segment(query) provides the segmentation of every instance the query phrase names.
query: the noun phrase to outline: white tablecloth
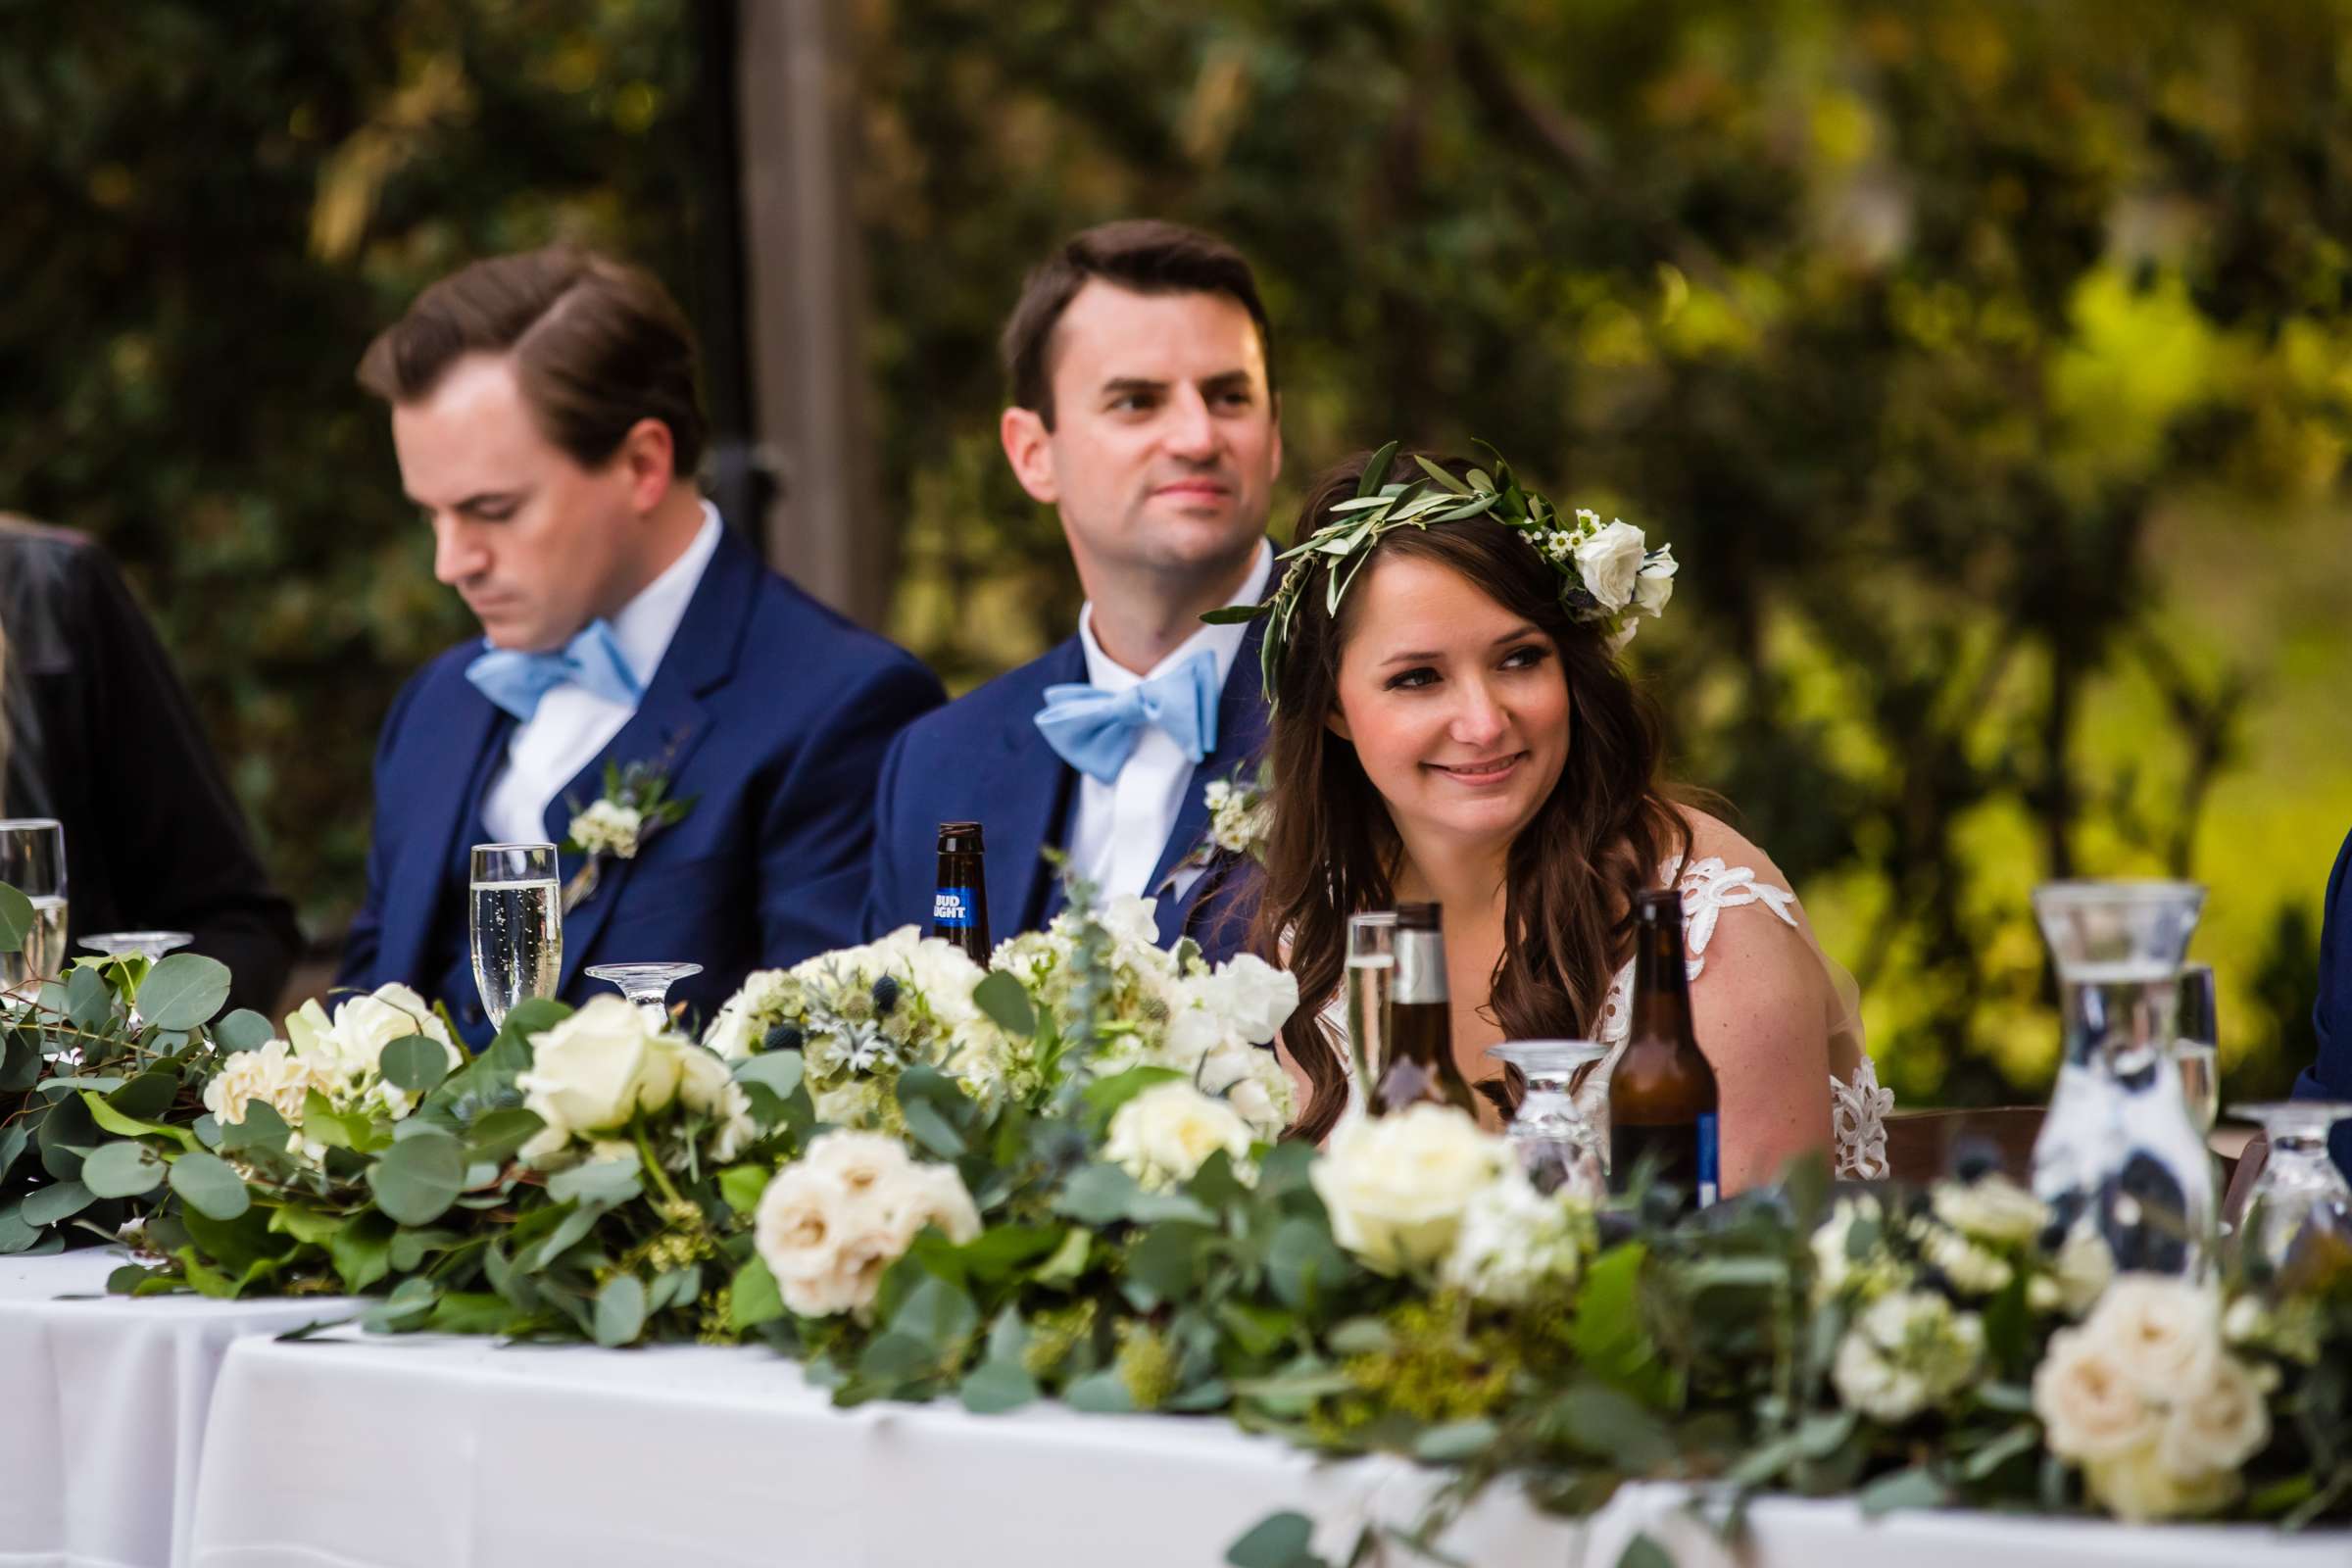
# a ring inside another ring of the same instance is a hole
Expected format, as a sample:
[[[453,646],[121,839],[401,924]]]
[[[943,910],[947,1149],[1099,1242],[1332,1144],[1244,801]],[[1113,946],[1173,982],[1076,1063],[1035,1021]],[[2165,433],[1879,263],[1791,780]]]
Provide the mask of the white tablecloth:
[[[1365,1518],[1409,1523],[1430,1482],[1393,1459],[1329,1464],[1209,1419],[1080,1416],[1054,1406],[976,1418],[952,1405],[874,1405],[839,1412],[787,1362],[758,1350],[678,1348],[633,1352],[526,1348],[432,1337],[363,1341],[339,1334],[296,1345],[250,1339],[231,1348],[218,1390],[195,1515],[191,1561],[198,1568],[487,1568],[533,1563],[875,1565],[1217,1564],[1240,1534],[1272,1511],[1297,1508],[1318,1520],[1317,1550],[1341,1559]],[[1850,1503],[1783,1499],[1753,1508],[1751,1568],[1884,1562],[1893,1568],[2065,1568],[2096,1559],[2158,1568],[2342,1568],[2352,1561],[2352,1537],[2285,1538],[2260,1529],[2143,1529],[1952,1513],[1900,1515],[1867,1525]],[[1636,1531],[1648,1531],[1687,1568],[1734,1562],[1685,1511],[1682,1488],[1632,1487],[1585,1529],[1538,1514],[1503,1487],[1485,1494],[1444,1544],[1465,1563],[1556,1563],[1611,1568]]]
[[[15,1568],[159,1568],[182,1562],[213,1385],[228,1346],[241,1336],[271,1334],[351,1309],[340,1299],[221,1302],[187,1297],[136,1299],[103,1297],[106,1278],[126,1260],[122,1251],[107,1248],[34,1258],[0,1256],[0,1565]]]

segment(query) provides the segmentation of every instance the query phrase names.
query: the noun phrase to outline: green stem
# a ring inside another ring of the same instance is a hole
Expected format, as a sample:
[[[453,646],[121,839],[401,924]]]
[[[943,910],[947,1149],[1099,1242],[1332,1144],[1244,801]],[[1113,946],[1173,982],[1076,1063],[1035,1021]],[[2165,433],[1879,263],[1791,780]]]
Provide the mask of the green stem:
[[[674,1205],[683,1202],[681,1196],[670,1181],[654,1152],[647,1133],[643,1113],[639,1112],[632,1117],[631,1128],[634,1142],[640,1153],[642,1167],[650,1176],[666,1201]]]

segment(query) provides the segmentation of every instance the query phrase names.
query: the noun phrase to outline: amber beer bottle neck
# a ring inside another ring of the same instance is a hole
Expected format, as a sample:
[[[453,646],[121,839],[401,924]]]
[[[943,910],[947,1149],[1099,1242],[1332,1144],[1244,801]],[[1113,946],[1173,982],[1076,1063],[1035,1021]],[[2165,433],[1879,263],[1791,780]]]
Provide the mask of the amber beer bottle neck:
[[[1678,898],[1672,904],[1659,906],[1653,918],[1646,909],[1637,929],[1635,982],[1629,1017],[1629,1038],[1637,1040],[1671,1039],[1695,1051]]]

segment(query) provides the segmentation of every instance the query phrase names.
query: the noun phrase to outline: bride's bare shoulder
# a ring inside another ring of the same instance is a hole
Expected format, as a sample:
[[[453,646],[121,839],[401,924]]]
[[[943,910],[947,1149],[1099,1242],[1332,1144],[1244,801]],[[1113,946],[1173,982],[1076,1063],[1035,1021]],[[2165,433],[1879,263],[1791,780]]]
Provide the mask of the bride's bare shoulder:
[[[1731,867],[1746,866],[1761,880],[1787,885],[1786,879],[1768,854],[1740,831],[1716,816],[1690,806],[1679,806],[1675,808],[1690,828],[1691,835],[1690,857],[1693,861],[1716,858]]]

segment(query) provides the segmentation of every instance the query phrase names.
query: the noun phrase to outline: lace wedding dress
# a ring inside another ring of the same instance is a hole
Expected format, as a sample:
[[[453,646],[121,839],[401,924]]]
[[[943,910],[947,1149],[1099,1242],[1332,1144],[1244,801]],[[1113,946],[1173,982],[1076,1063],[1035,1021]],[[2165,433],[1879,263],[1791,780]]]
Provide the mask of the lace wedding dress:
[[[1889,1176],[1885,1119],[1894,1096],[1879,1084],[1873,1062],[1862,1045],[1857,996],[1851,976],[1820,950],[1796,912],[1796,898],[1788,889],[1759,880],[1750,866],[1730,866],[1719,857],[1669,860],[1658,869],[1658,886],[1676,885],[1682,896],[1688,976],[1696,983],[1704,972],[1706,951],[1726,911],[1753,909],[1783,922],[1803,937],[1828,971],[1834,997],[1829,1028],[1832,1061],[1850,1055],[1854,1063],[1847,1078],[1830,1075],[1836,1172],[1842,1179],[1882,1180]],[[1593,1038],[1610,1053],[1588,1078],[1580,1099],[1591,1112],[1604,1100],[1608,1076],[1627,1044],[1635,964],[1629,959],[1612,980]],[[1325,1030],[1334,1040],[1344,1066],[1352,1061],[1347,1044],[1344,991],[1319,1015]]]

